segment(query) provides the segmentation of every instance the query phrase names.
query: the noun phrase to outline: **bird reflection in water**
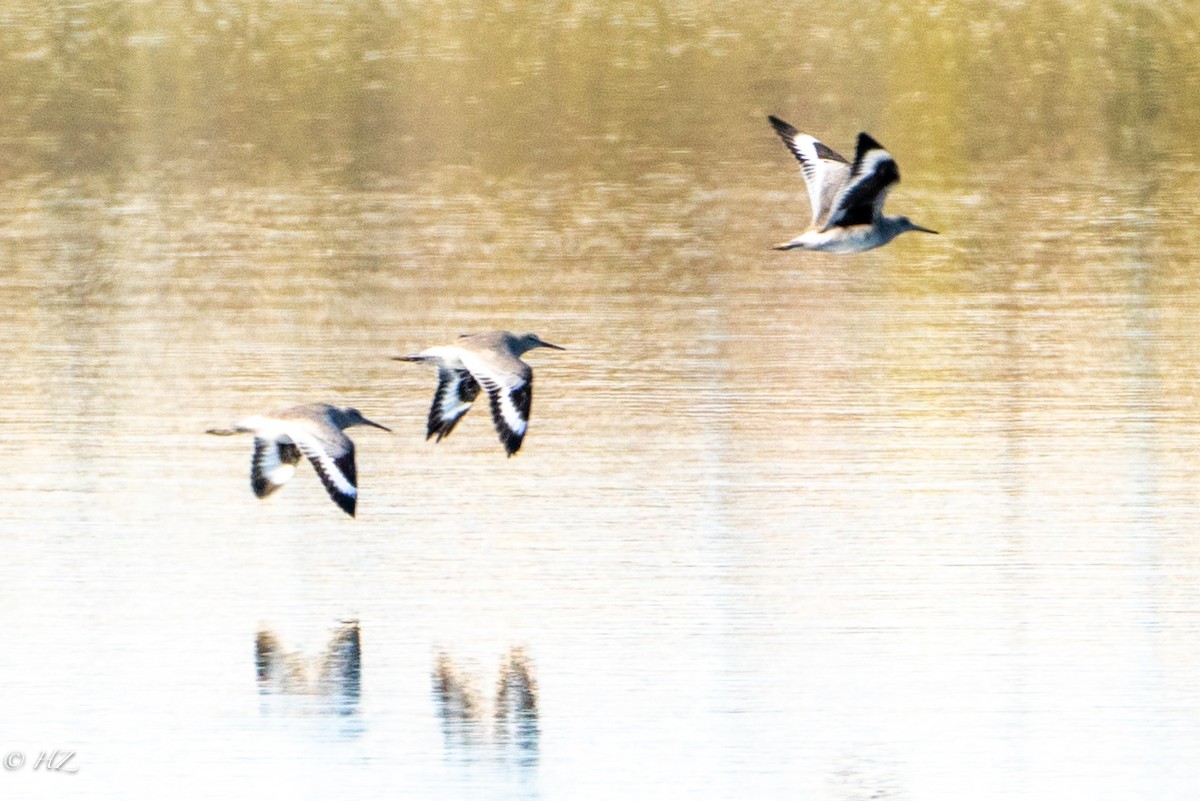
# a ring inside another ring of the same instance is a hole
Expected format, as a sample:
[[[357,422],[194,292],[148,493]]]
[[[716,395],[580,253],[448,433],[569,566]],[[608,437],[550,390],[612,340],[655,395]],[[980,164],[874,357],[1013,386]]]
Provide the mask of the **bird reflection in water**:
[[[297,696],[308,697],[317,701],[314,709],[348,715],[358,712],[361,690],[361,638],[358,620],[343,620],[335,630],[324,653],[316,657],[309,657],[300,652],[284,652],[278,637],[268,629],[262,628],[257,632],[255,643],[255,660],[258,690],[261,696]]]
[[[521,647],[509,649],[501,660],[494,699],[485,699],[477,689],[474,679],[459,668],[446,653],[437,654],[432,673],[432,691],[447,750],[467,761],[486,759],[512,763],[525,768],[536,766],[538,757],[539,739],[537,687],[531,660]]]

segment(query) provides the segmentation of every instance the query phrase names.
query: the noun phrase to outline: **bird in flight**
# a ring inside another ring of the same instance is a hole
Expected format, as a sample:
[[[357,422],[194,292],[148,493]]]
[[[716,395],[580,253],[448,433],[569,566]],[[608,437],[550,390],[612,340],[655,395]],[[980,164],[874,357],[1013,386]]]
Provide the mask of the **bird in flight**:
[[[251,468],[251,486],[257,497],[266,498],[291,478],[302,455],[308,458],[318,474],[331,499],[351,517],[355,516],[357,493],[357,478],[353,443],[343,430],[354,425],[367,425],[387,431],[391,429],[367,419],[357,409],[336,407],[325,403],[313,403],[295,407],[267,416],[253,416],[245,418],[228,429],[209,429],[207,433],[223,436],[245,433],[254,433],[254,451]]]
[[[427,423],[427,439],[436,436],[437,441],[450,434],[458,421],[470,408],[481,388],[487,392],[495,428],[508,456],[518,452],[527,429],[532,400],[532,368],[520,358],[527,351],[539,347],[566,350],[560,346],[545,342],[535,334],[514,334],[504,330],[462,336],[449,345],[431,347],[414,355],[394,357],[395,360],[434,364],[438,369],[438,382]]]
[[[808,229],[793,239],[777,246],[778,250],[801,249],[841,253],[860,252],[887,244],[897,236],[909,230],[935,234],[939,232],[913,223],[907,216],[886,216],[882,212],[888,190],[900,180],[896,161],[878,142],[865,132],[859,132],[853,164],[812,136],[800,133],[794,126],[772,115],[767,119],[800,164],[812,208],[812,220]]]

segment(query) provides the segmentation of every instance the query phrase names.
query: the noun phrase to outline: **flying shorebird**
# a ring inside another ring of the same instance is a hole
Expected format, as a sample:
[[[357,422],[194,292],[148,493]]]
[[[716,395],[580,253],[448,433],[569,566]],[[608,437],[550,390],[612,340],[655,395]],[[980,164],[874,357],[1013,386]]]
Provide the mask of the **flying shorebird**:
[[[209,429],[207,433],[224,436],[253,432],[255,450],[252,458],[251,487],[259,498],[266,498],[291,478],[302,454],[309,459],[333,501],[350,516],[355,516],[357,484],[353,442],[345,435],[344,429],[356,425],[367,425],[387,431],[391,429],[367,419],[356,409],[335,407],[325,403],[312,403],[291,408],[271,416],[252,416],[239,421],[232,429]]]
[[[509,457],[519,449],[527,428],[532,399],[532,368],[518,357],[537,346],[565,350],[542,340],[533,333],[517,335],[504,330],[461,336],[450,345],[432,347],[414,355],[393,358],[397,360],[435,364],[438,368],[438,384],[427,421],[427,439],[436,435],[438,441],[449,435],[458,421],[469,410],[481,387],[488,393],[495,428]]]
[[[888,190],[900,180],[895,159],[865,131],[858,134],[854,164],[811,136],[799,133],[795,127],[774,116],[768,116],[771,125],[800,163],[812,207],[812,222],[807,230],[792,240],[775,247],[779,250],[801,249],[844,253],[865,251],[885,244],[906,231],[919,231],[934,234],[939,232],[917,225],[905,216],[884,216],[883,207]]]

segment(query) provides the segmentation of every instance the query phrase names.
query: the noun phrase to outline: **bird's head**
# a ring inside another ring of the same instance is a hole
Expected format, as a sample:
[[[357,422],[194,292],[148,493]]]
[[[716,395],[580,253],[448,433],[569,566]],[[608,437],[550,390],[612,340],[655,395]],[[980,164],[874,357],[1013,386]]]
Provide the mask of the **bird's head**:
[[[932,234],[939,234],[938,231],[924,227],[913,222],[907,216],[903,216],[898,219],[901,232],[912,231],[917,231]]]
[[[531,333],[527,333],[513,336],[512,344],[518,355],[539,347],[543,347],[560,350],[566,350],[561,346],[549,343],[541,339],[538,335]]]
[[[357,409],[350,407],[335,409],[335,422],[342,429],[357,425],[366,425],[381,429],[385,431],[391,432],[391,429],[365,418]]]

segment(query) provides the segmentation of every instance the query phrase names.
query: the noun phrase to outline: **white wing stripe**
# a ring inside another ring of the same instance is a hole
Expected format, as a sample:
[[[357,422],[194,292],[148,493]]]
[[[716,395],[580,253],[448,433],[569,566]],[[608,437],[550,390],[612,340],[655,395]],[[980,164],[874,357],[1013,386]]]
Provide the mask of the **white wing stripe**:
[[[792,141],[800,160],[802,173],[809,196],[814,225],[821,211],[821,200],[822,188],[827,177],[827,170],[823,161],[819,156],[816,148],[817,140],[809,135],[800,134],[793,137]]]
[[[321,467],[324,474],[341,494],[353,498],[357,496],[357,488],[349,482],[341,470],[327,452],[319,441],[305,434],[300,436],[293,435],[293,439],[306,457]]]
[[[452,371],[452,377],[447,382],[444,390],[439,398],[442,416],[448,421],[455,420],[471,408],[471,403],[461,403],[460,396],[461,374],[457,371]]]
[[[513,433],[519,437],[524,435],[527,427],[527,422],[513,403],[512,393],[524,385],[519,385],[510,389],[499,389],[499,404],[501,413],[505,422]]]
[[[295,466],[287,464],[279,463],[278,465],[268,470],[264,470],[264,477],[272,484],[278,486],[282,485],[292,478],[295,472]]]

